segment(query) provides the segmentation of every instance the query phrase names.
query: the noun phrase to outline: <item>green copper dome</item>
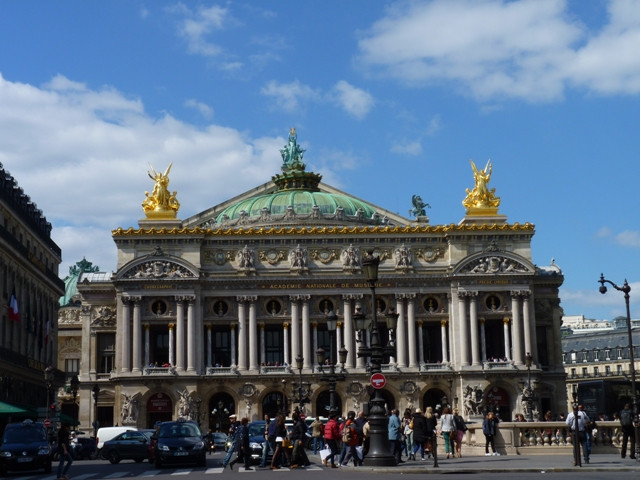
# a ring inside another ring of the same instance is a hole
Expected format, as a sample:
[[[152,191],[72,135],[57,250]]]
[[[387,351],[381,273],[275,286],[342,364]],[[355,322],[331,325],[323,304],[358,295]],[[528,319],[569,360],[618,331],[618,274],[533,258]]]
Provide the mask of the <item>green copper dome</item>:
[[[292,128],[289,134],[289,142],[280,152],[283,158],[282,173],[272,177],[273,186],[268,190],[240,200],[227,206],[215,216],[214,225],[229,227],[245,225],[265,226],[270,225],[343,225],[347,223],[366,224],[364,225],[379,224],[385,221],[373,206],[361,200],[331,188],[319,188],[322,175],[306,171],[306,167],[302,160],[305,150],[298,145],[296,130]]]
[[[354,217],[358,214],[358,210],[362,210],[362,217],[371,219],[376,212],[373,207],[358,199],[344,195],[328,193],[317,191],[295,190],[286,190],[262,195],[243,200],[224,209],[217,218],[217,223],[221,223],[225,216],[230,220],[240,218],[240,212],[244,211],[250,217],[260,216],[264,208],[272,215],[281,215],[287,212],[288,207],[292,207],[296,215],[309,215],[313,213],[313,207],[317,206],[321,215],[331,215],[336,213],[341,207],[345,216]]]

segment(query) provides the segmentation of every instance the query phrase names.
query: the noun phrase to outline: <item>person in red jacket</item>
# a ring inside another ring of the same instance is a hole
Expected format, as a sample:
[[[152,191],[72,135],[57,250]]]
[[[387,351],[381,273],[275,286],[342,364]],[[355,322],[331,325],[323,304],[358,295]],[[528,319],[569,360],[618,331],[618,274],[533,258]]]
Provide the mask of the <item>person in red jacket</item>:
[[[355,421],[355,411],[349,411],[347,415],[347,420],[343,423],[342,436],[343,443],[345,443],[347,447],[347,453],[342,463],[343,467],[347,465],[350,459],[353,459],[354,466],[363,465],[363,461],[359,458],[356,448],[359,445],[360,441],[357,431]],[[347,430],[348,435],[344,434]]]
[[[340,438],[340,432],[339,425],[336,418],[336,415],[333,411],[329,416],[329,420],[325,426],[324,437],[327,444],[331,451],[330,460],[331,464],[331,468],[339,468],[335,463],[335,455],[339,454],[338,445],[338,441]],[[326,466],[326,460],[325,463]]]

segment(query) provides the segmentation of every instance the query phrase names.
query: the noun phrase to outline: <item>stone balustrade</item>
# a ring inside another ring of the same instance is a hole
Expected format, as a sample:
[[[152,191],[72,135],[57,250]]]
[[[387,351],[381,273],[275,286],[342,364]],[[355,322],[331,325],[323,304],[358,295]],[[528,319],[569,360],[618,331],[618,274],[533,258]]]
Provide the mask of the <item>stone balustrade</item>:
[[[499,453],[510,455],[546,455],[565,454],[571,457],[573,446],[570,430],[564,421],[550,422],[537,421],[535,422],[501,422],[498,426],[498,431],[495,437],[495,446]],[[593,433],[592,454],[605,453],[618,453],[620,449],[622,440],[622,431],[618,421],[598,421]],[[472,422],[467,424],[468,429],[463,440],[463,454],[476,455],[484,454],[485,439],[481,422]],[[439,450],[445,451],[440,437],[439,442]]]

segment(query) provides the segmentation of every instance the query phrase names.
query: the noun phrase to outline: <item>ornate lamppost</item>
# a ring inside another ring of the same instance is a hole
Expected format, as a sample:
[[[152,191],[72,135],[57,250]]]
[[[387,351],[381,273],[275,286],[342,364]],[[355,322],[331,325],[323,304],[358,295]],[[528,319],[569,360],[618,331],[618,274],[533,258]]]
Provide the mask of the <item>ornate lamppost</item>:
[[[197,423],[200,428],[201,410],[202,400],[201,398],[197,398],[195,402],[196,403],[196,407]]]
[[[382,344],[377,323],[377,313],[375,289],[375,285],[378,280],[378,270],[380,259],[373,256],[373,251],[369,250],[363,257],[362,262],[363,271],[371,290],[371,304],[372,320],[370,324],[370,346],[359,345],[358,357],[369,357],[370,371],[371,375],[381,373],[381,366],[385,355],[396,356],[395,339],[395,331],[397,324],[398,314],[391,311],[386,315],[387,326],[391,333],[389,344]],[[378,466],[393,466],[397,465],[395,458],[389,450],[388,441],[388,420],[386,416],[385,401],[377,387],[370,398],[368,416],[370,427],[370,449],[364,461],[367,465]],[[354,316],[357,329],[364,329],[364,323],[361,319],[362,315]]]
[[[228,423],[228,417],[230,413],[229,409],[227,408],[222,400],[219,400],[216,407],[210,412],[214,416],[215,426],[215,431],[225,431],[229,429],[226,428],[223,430],[223,424]]]
[[[79,380],[77,375],[74,375],[70,381],[70,386],[71,392],[73,396],[74,420],[74,430],[78,429],[77,428],[78,422],[78,408],[76,403],[79,386]]]
[[[305,384],[302,379],[302,372],[303,368],[304,358],[300,354],[295,358],[296,363],[296,367],[299,372],[299,380],[297,388],[297,396],[296,400],[298,403],[300,412],[302,413],[304,409],[304,405],[309,402],[309,393],[310,385],[309,383]]]
[[[98,404],[97,404],[100,391],[100,388],[98,384],[94,384],[92,390],[94,401],[94,419],[93,424],[94,438],[97,438],[97,432],[99,424],[98,419]]]
[[[50,365],[45,368],[44,373],[44,377],[46,389],[46,395],[47,399],[46,408],[46,419],[50,419],[50,396],[54,383],[55,376],[54,372],[54,368]]]
[[[598,282],[602,284],[599,288],[600,293],[605,294],[607,291],[606,283],[610,284],[615,289],[624,293],[626,309],[626,320],[628,337],[629,349],[630,370],[632,393],[632,400],[634,423],[635,450],[634,455],[637,461],[640,461],[640,427],[638,413],[638,404],[636,382],[634,352],[630,311],[630,297],[629,293],[631,289],[625,278],[622,288],[609,280],[605,279],[602,273]]]
[[[534,394],[531,382],[531,369],[533,361],[533,358],[530,352],[527,352],[525,356],[525,364],[527,368],[527,389],[524,395],[523,394],[523,399],[526,403],[527,413],[526,421],[534,421],[533,414],[533,410]]]
[[[334,357],[335,331],[336,332],[338,317],[333,310],[326,315],[327,328],[331,335],[331,339],[330,352],[328,365],[325,363],[327,359],[325,350],[321,347],[317,349],[316,354],[318,363],[323,374],[319,379],[320,381],[327,382],[329,386],[330,399],[329,414],[337,414],[336,395],[336,383],[345,380],[345,375],[342,373],[348,352],[343,345],[339,351],[339,358],[342,368],[342,372],[336,372],[336,361]],[[325,367],[329,369],[325,374]]]

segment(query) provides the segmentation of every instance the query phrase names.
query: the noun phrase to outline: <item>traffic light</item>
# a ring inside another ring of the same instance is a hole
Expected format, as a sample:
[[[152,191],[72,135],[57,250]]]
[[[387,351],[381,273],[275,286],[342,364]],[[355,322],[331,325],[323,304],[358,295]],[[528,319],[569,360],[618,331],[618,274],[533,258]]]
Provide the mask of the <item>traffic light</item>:
[[[51,415],[55,415],[59,410],[58,409],[58,402],[54,402],[50,404],[49,410]]]

